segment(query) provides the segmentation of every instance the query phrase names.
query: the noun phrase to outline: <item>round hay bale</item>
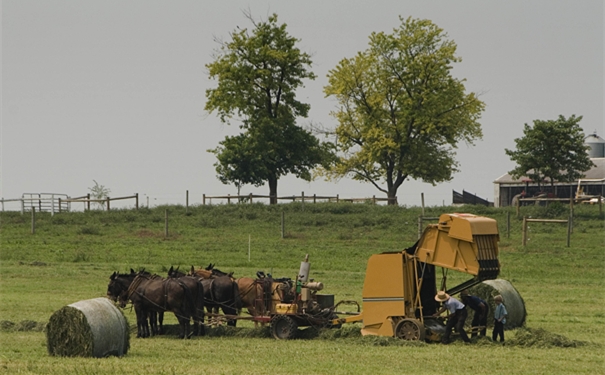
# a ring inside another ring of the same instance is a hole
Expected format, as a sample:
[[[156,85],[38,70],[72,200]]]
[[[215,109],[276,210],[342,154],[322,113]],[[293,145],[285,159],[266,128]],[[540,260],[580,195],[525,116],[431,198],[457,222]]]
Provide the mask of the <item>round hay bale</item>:
[[[46,327],[47,345],[48,353],[53,356],[86,357],[95,357],[99,358],[113,355],[122,356],[126,354],[129,348],[129,326],[123,313],[107,298],[95,298],[74,303],[64,307],[53,313]]]
[[[521,296],[508,280],[501,279],[487,280],[469,289],[470,294],[478,296],[488,303],[490,310],[487,323],[489,327],[493,326],[493,314],[496,306],[493,298],[497,295],[501,295],[508,314],[504,328],[511,329],[521,327],[525,324],[526,316],[527,315],[524,302]]]

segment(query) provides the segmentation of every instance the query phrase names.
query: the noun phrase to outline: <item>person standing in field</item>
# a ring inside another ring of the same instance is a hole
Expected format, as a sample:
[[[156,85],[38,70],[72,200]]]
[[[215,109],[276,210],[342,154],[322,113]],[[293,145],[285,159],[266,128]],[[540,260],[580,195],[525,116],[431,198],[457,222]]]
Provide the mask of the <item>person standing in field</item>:
[[[500,337],[500,342],[504,344],[504,324],[506,323],[507,311],[503,303],[503,299],[501,295],[498,295],[493,298],[496,305],[494,316],[494,327],[492,335],[492,340],[495,342],[498,336]]]
[[[444,291],[439,291],[435,297],[435,300],[442,303],[444,305],[432,316],[436,317],[438,316],[447,309],[449,313],[444,334],[442,338],[442,344],[448,344],[452,329],[454,326],[464,342],[471,343],[464,329],[464,325],[468,314],[465,305],[454,297],[452,297]]]
[[[461,300],[464,304],[474,310],[474,314],[473,319],[471,325],[473,328],[471,337],[476,337],[478,333],[478,329],[475,327],[482,327],[479,332],[480,336],[486,336],[486,332],[487,320],[489,310],[488,305],[484,300],[478,297],[469,294],[468,290],[463,290],[460,294]]]

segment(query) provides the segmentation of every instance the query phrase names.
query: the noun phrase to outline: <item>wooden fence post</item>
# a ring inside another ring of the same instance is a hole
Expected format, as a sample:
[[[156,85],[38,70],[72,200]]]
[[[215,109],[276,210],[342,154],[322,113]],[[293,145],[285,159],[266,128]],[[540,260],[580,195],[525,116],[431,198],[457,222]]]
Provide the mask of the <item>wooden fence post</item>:
[[[205,192],[202,197],[202,202],[204,206],[206,203],[206,197]]]
[[[139,208],[139,195],[137,192],[135,195],[135,207],[137,211]]]
[[[107,211],[110,211],[110,197],[107,197],[106,202],[107,207]]]
[[[510,238],[510,211],[507,211],[507,238]]]
[[[304,211],[305,198],[304,191],[301,192],[302,206],[302,211]]]
[[[424,218],[425,212],[425,207],[424,198],[424,194],[422,191],[421,195],[422,211],[422,215]]]
[[[169,237],[168,236],[169,231],[168,230],[168,211],[166,208],[165,213],[165,238]]]
[[[523,217],[522,232],[522,245],[525,246],[526,246],[527,238],[527,221],[525,216]]]
[[[567,232],[567,247],[570,247],[570,238],[572,231],[573,223],[572,216],[570,216],[568,221]]]
[[[186,213],[188,213],[189,203],[189,192],[190,191],[186,190]]]
[[[419,240],[422,234],[422,222],[423,224],[422,216],[419,216],[418,219],[418,238]]]
[[[285,214],[283,210],[282,209],[281,216],[281,238],[284,239],[285,235]]]

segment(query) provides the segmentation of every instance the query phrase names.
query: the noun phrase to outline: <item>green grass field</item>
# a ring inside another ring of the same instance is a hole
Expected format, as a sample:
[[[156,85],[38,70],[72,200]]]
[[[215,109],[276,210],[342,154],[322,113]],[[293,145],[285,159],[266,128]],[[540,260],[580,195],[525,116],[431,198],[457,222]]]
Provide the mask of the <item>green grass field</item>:
[[[475,206],[426,208],[425,217],[450,212],[470,212],[499,220],[501,278],[511,281],[524,299],[528,315],[525,328],[506,331],[506,347],[482,338],[469,346],[456,341],[449,345],[404,342],[392,338],[360,337],[358,324],[324,332],[307,332],[301,340],[274,341],[267,328],[255,329],[251,322],[241,321],[236,329],[213,328],[206,337],[178,340],[174,334],[146,339],[131,338],[127,356],[100,359],[51,357],[47,353],[44,325],[55,311],[73,302],[105,296],[110,273],[142,268],[163,275],[172,265],[186,268],[214,263],[221,270],[234,272],[236,276],[254,276],[259,269],[279,277],[295,277],[304,254],[310,254],[311,277],[325,284],[324,293],[334,294],[336,300],[349,299],[360,301],[367,259],[371,254],[408,248],[417,240],[419,208],[374,206],[367,204],[289,204],[282,205],[242,204],[191,207],[169,206],[151,209],[37,214],[35,234],[31,234],[31,215],[14,212],[0,212],[0,373],[41,374],[360,374],[469,374],[605,374],[605,223],[596,206],[576,206],[571,246],[567,248],[565,224],[530,223],[528,246],[521,246],[521,219],[512,211]],[[555,204],[548,207],[522,207],[522,214],[536,218],[567,218],[567,207]],[[449,272],[448,287],[467,279],[468,275]],[[129,307],[124,311],[132,327],[137,320]],[[176,318],[167,313],[166,324],[175,328]],[[164,220],[168,212],[169,232],[166,238]],[[285,235],[282,239],[281,214],[285,217]],[[507,229],[507,215],[511,217],[510,233]]]

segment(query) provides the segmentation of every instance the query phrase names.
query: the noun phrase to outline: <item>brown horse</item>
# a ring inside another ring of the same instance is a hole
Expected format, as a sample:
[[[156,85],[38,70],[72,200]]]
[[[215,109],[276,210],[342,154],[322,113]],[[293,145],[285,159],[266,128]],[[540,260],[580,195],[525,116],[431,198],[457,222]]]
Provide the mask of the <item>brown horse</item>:
[[[288,298],[291,287],[286,280],[275,280],[270,277],[265,277],[262,275],[257,279],[247,277],[243,277],[234,279],[238,286],[242,307],[247,309],[249,314],[254,317],[261,316],[267,316],[276,311],[276,305],[289,299]],[[233,273],[227,273],[215,268],[212,263],[205,269],[199,269],[194,272],[201,277],[210,278],[229,276],[233,279]]]
[[[146,319],[148,310],[157,312],[172,311],[175,315],[181,328],[179,338],[189,338],[193,332],[190,333],[190,321],[191,317],[200,329],[199,335],[204,335],[204,328],[202,324],[204,316],[204,309],[203,286],[193,277],[191,282],[169,278],[165,279],[156,275],[151,276],[139,273],[131,283],[126,297],[133,303],[137,317],[138,337],[149,337],[149,331]],[[120,295],[121,302],[125,304],[125,296]]]
[[[132,268],[129,273],[121,274],[115,271],[110,277],[107,293],[107,297],[113,301],[118,302],[119,297],[122,296],[122,301],[126,301],[127,300],[126,296],[129,288],[137,274]],[[149,311],[148,314],[149,325],[151,326],[151,334],[155,335],[159,335],[163,334],[163,321],[164,313],[162,312],[157,313],[154,311]],[[120,302],[120,307],[125,308],[125,302]],[[140,271],[150,276],[149,272]]]
[[[242,306],[238,285],[228,276],[224,276],[208,277],[209,275],[203,272],[197,272],[192,265],[189,275],[194,277],[200,280],[204,289],[204,301],[206,308],[209,313],[218,315],[220,309],[226,315],[236,316],[240,313]],[[185,275],[172,267],[169,271],[169,277],[174,277],[179,278]],[[237,319],[227,319],[227,324],[231,326],[236,326]]]

